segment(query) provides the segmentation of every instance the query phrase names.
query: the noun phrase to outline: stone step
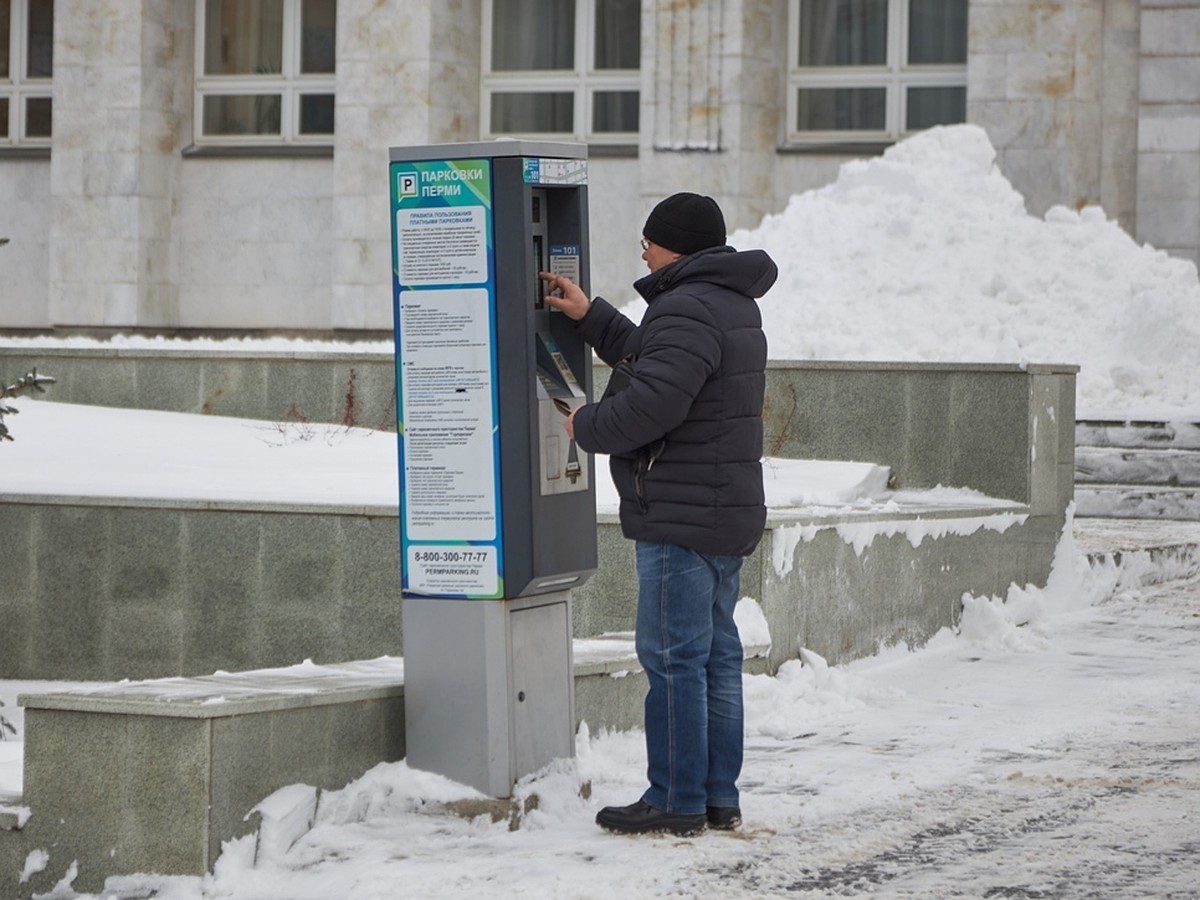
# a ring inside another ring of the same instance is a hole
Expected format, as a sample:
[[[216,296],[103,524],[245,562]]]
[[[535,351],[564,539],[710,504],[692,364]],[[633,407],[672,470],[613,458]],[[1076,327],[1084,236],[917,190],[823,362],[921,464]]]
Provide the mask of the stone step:
[[[1200,449],[1200,421],[1165,421],[1148,419],[1138,420],[1081,419],[1076,422],[1075,442],[1077,447],[1117,447],[1131,449],[1147,448]]]
[[[1075,491],[1076,516],[1085,517],[1132,518],[1155,518],[1200,521],[1200,487],[1156,486],[1129,484],[1077,485]]]
[[[1127,484],[1173,486],[1200,486],[1200,450],[1184,449],[1134,449],[1084,446],[1076,448],[1075,463],[1075,484]]]
[[[1092,518],[1076,516],[1074,520],[1073,537],[1076,550],[1084,555],[1092,568],[1115,566],[1123,568],[1121,583],[1131,588],[1179,578],[1186,578],[1200,572],[1200,521],[1161,519],[1140,519]]]
[[[108,875],[155,871],[203,876],[219,856],[223,843],[252,832],[269,818],[278,827],[278,809],[263,811],[260,801],[292,786],[335,791],[378,764],[406,758],[402,659],[378,659],[331,665],[80,686],[21,698],[26,714],[25,798],[36,814],[15,807],[2,821],[23,828],[22,814],[31,821],[21,834],[0,833],[0,865],[38,847],[46,847],[54,862],[48,871],[63,871],[75,860],[81,869],[76,889],[98,890]],[[576,729],[584,721],[592,730],[641,728],[646,684],[631,633],[615,633],[573,642]],[[744,645],[746,674],[766,674],[770,646],[752,641]],[[287,817],[288,846],[312,824],[312,816]],[[127,827],[130,796],[138,798],[137,825]],[[96,793],[95,786],[110,780],[122,789]],[[6,900],[5,872],[0,866],[0,896]],[[309,736],[337,734],[337,740],[310,740]],[[77,802],[80,795],[94,798],[84,808]],[[48,890],[52,882],[37,883],[34,891]]]

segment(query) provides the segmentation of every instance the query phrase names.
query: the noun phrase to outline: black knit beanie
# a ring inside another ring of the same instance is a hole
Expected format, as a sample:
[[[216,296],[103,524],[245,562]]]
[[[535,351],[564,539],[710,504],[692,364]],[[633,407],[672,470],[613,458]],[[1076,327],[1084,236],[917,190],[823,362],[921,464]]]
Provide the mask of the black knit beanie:
[[[708,248],[722,246],[726,244],[726,224],[718,204],[710,197],[692,193],[685,192],[674,194],[658,203],[649,215],[642,233],[646,239],[668,250],[684,255],[689,255]]]

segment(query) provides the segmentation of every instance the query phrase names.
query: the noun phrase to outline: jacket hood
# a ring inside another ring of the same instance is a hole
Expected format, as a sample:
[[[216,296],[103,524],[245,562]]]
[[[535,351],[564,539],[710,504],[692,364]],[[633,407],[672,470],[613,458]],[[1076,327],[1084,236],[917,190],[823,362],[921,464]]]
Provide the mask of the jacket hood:
[[[633,286],[648,303],[658,295],[681,284],[696,282],[710,283],[756,299],[762,297],[774,284],[778,275],[777,265],[764,250],[758,249],[740,251],[728,246],[707,249],[680,259],[637,280]]]

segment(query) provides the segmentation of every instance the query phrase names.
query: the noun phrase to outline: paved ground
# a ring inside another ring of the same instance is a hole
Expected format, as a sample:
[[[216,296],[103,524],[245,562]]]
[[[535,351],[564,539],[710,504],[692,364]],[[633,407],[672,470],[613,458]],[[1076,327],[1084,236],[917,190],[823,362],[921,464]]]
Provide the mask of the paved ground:
[[[762,852],[746,859],[731,873],[717,869],[696,883],[788,897],[842,897],[1121,898],[1200,898],[1200,711],[1194,705],[1167,705],[1150,711],[1130,729],[1069,733],[1020,753],[1000,752],[979,758],[971,771],[938,788],[923,790],[904,803],[871,803],[765,841]],[[1200,580],[1168,584],[1151,599],[1178,618],[1176,627],[1189,631],[1192,660],[1187,677],[1200,679]],[[1107,661],[1094,656],[1087,664],[1103,670]],[[895,752],[905,752],[902,739]]]
[[[928,784],[902,797],[876,798],[873,790],[840,813],[815,815],[798,829],[746,835],[756,849],[737,860],[721,859],[692,880],[697,895],[720,891],[786,897],[1200,898],[1200,575],[1120,591],[1100,607],[1065,616],[1049,641],[1056,651],[1016,656],[1017,668],[981,652],[975,679],[962,678],[962,691],[988,697],[978,704],[979,729],[991,729],[996,749],[978,754],[941,784]],[[1190,557],[1195,573],[1200,523],[1083,521],[1076,530],[1077,542],[1086,553],[1150,551]],[[1044,708],[1065,703],[1062,726],[1029,729],[1042,737],[1014,750],[999,692],[983,686],[1004,678],[1015,700]],[[896,771],[905,773],[908,759],[923,753],[938,758],[933,726],[928,734],[900,735],[875,747],[877,753],[896,755]],[[1083,704],[1092,704],[1095,717],[1075,721]],[[816,800],[823,788],[810,780],[806,786]],[[836,739],[814,734],[817,744]]]

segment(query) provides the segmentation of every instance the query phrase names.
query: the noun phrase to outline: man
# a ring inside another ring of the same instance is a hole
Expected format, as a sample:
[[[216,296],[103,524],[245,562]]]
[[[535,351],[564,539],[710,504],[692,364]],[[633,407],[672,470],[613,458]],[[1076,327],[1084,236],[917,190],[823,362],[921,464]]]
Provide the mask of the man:
[[[569,279],[541,273],[549,288],[548,303],[572,319],[583,337],[614,371],[604,398],[575,410],[566,420],[566,432],[586,451],[609,454],[624,536],[635,541],[639,584],[635,647],[649,682],[644,715],[650,787],[630,806],[602,808],[595,821],[610,832],[695,834],[707,827],[736,829],[741,819],[737,784],[743,755],[742,644],[732,615],[739,596],[739,567],[760,540],[766,518],[761,471],[763,403],[767,346],[757,302],[776,280],[777,266],[763,250],[737,251],[726,245],[725,219],[714,199],[692,193],[678,193],[656,205],[643,228],[642,255],[651,272],[633,285],[649,305],[638,327],[599,296],[593,302]]]

